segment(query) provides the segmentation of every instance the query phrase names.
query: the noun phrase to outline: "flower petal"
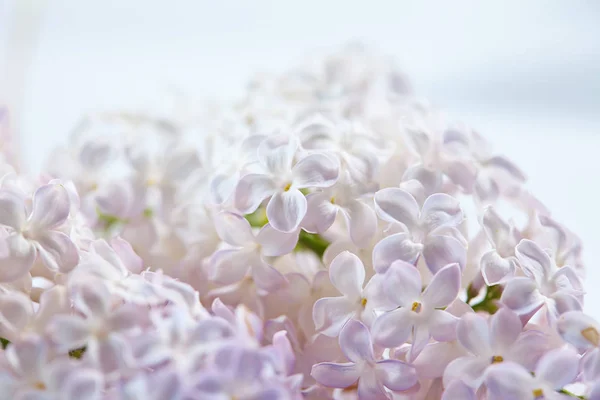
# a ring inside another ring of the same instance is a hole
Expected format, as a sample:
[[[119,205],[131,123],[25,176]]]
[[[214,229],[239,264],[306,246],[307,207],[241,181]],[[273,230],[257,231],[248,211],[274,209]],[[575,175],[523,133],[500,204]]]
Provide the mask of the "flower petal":
[[[23,197],[13,191],[7,190],[0,190],[0,225],[8,226],[20,231],[24,225],[26,220],[26,211]]]
[[[392,263],[397,260],[402,260],[413,265],[417,260],[423,246],[420,244],[412,242],[407,233],[398,233],[386,237],[378,242],[373,249],[373,267],[377,273],[385,273]]]
[[[86,322],[81,318],[75,316],[65,315],[58,315],[53,318],[48,328],[48,331],[53,343],[58,347],[59,351],[64,352],[82,347],[86,344],[90,335],[90,331]]]
[[[495,314],[490,317],[490,336],[492,349],[497,352],[509,350],[517,339],[523,328],[519,316],[508,308],[500,308]]]
[[[241,281],[246,276],[251,264],[251,259],[257,257],[254,251],[247,250],[227,249],[215,252],[211,259],[212,271],[210,279],[221,284],[230,284]]]
[[[443,380],[445,385],[449,385],[455,381],[461,381],[470,387],[478,389],[485,377],[485,371],[491,364],[491,362],[482,357],[472,356],[466,356],[464,357],[460,357],[449,363],[444,373]]]
[[[422,282],[420,274],[416,267],[403,261],[399,260],[394,262],[385,274],[385,278],[382,283],[382,290],[394,304],[405,307],[411,307],[414,301],[418,301],[421,296]]]
[[[423,256],[428,268],[434,274],[447,265],[453,263],[458,263],[462,271],[466,263],[467,251],[465,245],[455,238],[450,236],[436,235],[429,235],[424,241]]]
[[[104,383],[102,374],[97,371],[90,369],[79,369],[77,372],[72,374],[61,389],[61,396],[64,396],[64,400],[91,400],[99,398],[101,396],[104,389]]]
[[[214,219],[214,226],[219,238],[229,245],[241,247],[249,244],[254,243],[254,236],[249,222],[242,216],[229,212],[220,212]]]
[[[83,313],[87,317],[101,317],[108,316],[111,304],[111,294],[106,286],[101,282],[90,281],[77,287],[73,296],[73,304],[75,308]]]
[[[455,380],[446,386],[441,400],[476,400],[475,392],[468,386],[460,380]]]
[[[29,379],[34,381],[42,379],[43,369],[48,361],[48,350],[46,345],[42,338],[35,336],[31,336],[22,339],[8,346],[5,352],[6,359],[18,374]]]
[[[377,218],[374,210],[366,204],[360,201],[355,201],[346,209],[344,214],[346,217],[351,239],[358,246],[364,246],[371,240],[375,233],[377,228]]]
[[[485,377],[485,383],[487,387],[489,400],[506,400],[508,399],[523,400],[532,398],[532,390],[536,389],[534,386],[534,378],[530,375],[528,371],[518,364],[507,362],[502,362],[489,367]]]
[[[344,251],[334,258],[329,268],[329,276],[332,284],[341,293],[351,299],[360,299],[365,277],[365,269],[359,257],[348,251]]]
[[[371,330],[374,342],[382,347],[391,348],[397,347],[406,342],[411,334],[414,325],[414,321],[412,317],[412,312],[406,308],[398,308],[398,309],[384,313],[375,320]]]
[[[276,189],[275,184],[271,178],[265,175],[259,174],[247,174],[240,179],[236,188],[234,196],[234,202],[235,206],[241,213],[245,214],[254,212],[259,207],[263,200],[275,193]]]
[[[421,212],[420,222],[425,232],[431,232],[441,227],[454,227],[459,225],[462,221],[464,217],[459,201],[453,197],[444,193],[435,193],[428,197],[424,203]]]
[[[600,347],[600,324],[593,318],[579,311],[569,311],[562,314],[557,321],[557,330],[564,340],[580,349],[584,349],[592,347]]]
[[[331,157],[324,154],[312,154],[305,157],[296,163],[292,169],[293,182],[293,186],[299,189],[304,188],[320,188],[332,186],[337,180],[339,173],[339,166],[337,161]]]
[[[397,222],[403,224],[410,230],[414,229],[418,226],[420,209],[418,204],[413,196],[409,193],[399,188],[386,188],[376,192],[374,198],[376,211],[380,218],[389,222]]]
[[[12,282],[27,275],[31,269],[36,257],[36,250],[34,246],[21,235],[14,235],[7,237],[1,247],[5,247],[0,252],[0,282]]]
[[[256,237],[256,241],[261,245],[262,255],[267,257],[274,256],[281,256],[292,252],[297,245],[300,231],[298,230],[287,233],[276,230],[269,224],[267,224],[261,228]]]
[[[415,369],[413,366],[397,360],[389,359],[377,362],[375,368],[379,379],[385,387],[395,391],[401,391],[406,390],[414,386],[417,382],[417,374]]]
[[[487,285],[495,285],[500,283],[504,283],[513,277],[516,271],[517,265],[513,257],[509,258],[502,258],[495,250],[491,250],[483,255],[480,262],[482,275]]]
[[[504,221],[492,206],[488,206],[483,212],[482,223],[485,234],[494,247],[502,246],[511,239],[511,228],[509,224]]]
[[[330,363],[326,362],[317,364],[312,367],[311,376],[323,386],[335,388],[345,388],[355,383],[359,378],[361,374],[361,370],[353,363]]]
[[[276,290],[283,286],[286,282],[285,277],[281,273],[271,266],[264,262],[261,260],[252,264],[252,269],[251,274],[258,288],[262,289],[268,292],[271,292]]]
[[[382,384],[378,378],[375,370],[370,368],[363,371],[363,372],[358,383],[358,388],[357,392],[358,396],[358,400],[388,400],[389,398]]]
[[[450,341],[455,340],[456,336],[456,328],[459,318],[443,310],[434,310],[429,320],[429,326],[432,337],[439,342]]]
[[[457,339],[465,348],[475,355],[483,357],[493,356],[490,344],[491,341],[489,329],[487,321],[481,316],[473,313],[470,313],[463,315],[457,326]]]
[[[525,274],[534,279],[539,284],[552,276],[552,262],[548,254],[541,249],[535,242],[524,238],[515,248],[515,253]]]
[[[345,297],[325,297],[316,301],[313,307],[313,320],[317,331],[323,330],[323,334],[334,337],[338,335],[341,329],[352,316],[354,313],[356,307],[353,303],[348,301]]]
[[[41,258],[45,265],[52,271],[69,272],[75,268],[79,262],[79,253],[77,248],[71,239],[64,233],[57,231],[49,231],[36,238],[38,251]]]
[[[337,213],[337,207],[331,203],[328,193],[324,192],[312,193],[307,196],[307,212],[302,222],[302,227],[307,231],[313,233],[324,233],[334,223]]]
[[[283,232],[291,232],[297,229],[307,212],[307,202],[305,196],[298,190],[293,188],[289,190],[275,193],[271,198],[266,209],[268,219],[272,227],[277,230]]]
[[[28,221],[29,230],[33,232],[40,233],[57,227],[63,223],[68,217],[70,210],[70,202],[68,193],[64,186],[60,184],[48,184],[37,189],[33,196],[33,200],[32,211]]]
[[[339,343],[342,351],[349,360],[354,362],[367,361],[371,362],[375,360],[371,338],[369,330],[362,322],[352,319],[342,328],[339,337]]]
[[[501,302],[519,315],[523,315],[533,311],[541,306],[544,301],[539,292],[535,281],[525,277],[516,277],[508,282],[505,287],[501,297]]]
[[[455,263],[446,266],[437,272],[432,279],[430,283],[424,291],[422,297],[423,303],[432,308],[440,308],[448,306],[457,297],[461,284],[461,271],[459,265]]]
[[[579,363],[579,356],[573,350],[566,348],[559,348],[546,353],[540,360],[535,371],[536,377],[547,382],[555,389],[559,390],[568,384],[573,382],[578,375]]]
[[[271,136],[262,141],[258,148],[258,159],[268,172],[274,175],[278,175],[287,174],[291,170],[294,157],[299,146],[298,140],[294,137],[282,135],[277,135],[275,136]]]

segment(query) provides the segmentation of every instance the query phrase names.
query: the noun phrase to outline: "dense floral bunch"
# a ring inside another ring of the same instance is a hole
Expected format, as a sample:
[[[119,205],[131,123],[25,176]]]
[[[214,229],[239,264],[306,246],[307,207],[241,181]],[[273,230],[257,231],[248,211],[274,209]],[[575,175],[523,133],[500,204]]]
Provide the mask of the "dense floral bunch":
[[[524,188],[525,176],[511,161],[490,151],[485,141],[472,129],[452,122],[413,95],[405,79],[388,60],[351,46],[306,67],[253,81],[242,100],[231,107],[200,106],[148,112],[93,115],[77,129],[69,146],[53,153],[43,174],[35,179],[18,172],[6,153],[0,167],[0,335],[4,349],[0,354],[0,399],[72,400],[315,399],[600,399],[600,324],[582,313],[584,272],[579,238],[550,217],[548,210]]]

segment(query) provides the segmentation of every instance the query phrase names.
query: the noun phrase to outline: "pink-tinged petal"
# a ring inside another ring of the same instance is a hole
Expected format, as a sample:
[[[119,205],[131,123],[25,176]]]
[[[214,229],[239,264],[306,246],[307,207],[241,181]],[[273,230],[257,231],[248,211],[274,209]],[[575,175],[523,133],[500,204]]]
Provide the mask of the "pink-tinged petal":
[[[413,366],[397,360],[390,359],[377,362],[375,368],[377,372],[377,376],[386,388],[396,391],[401,391],[406,390],[414,386],[417,382],[417,374],[415,369]]]
[[[298,228],[307,211],[307,202],[305,196],[298,190],[293,188],[289,190],[275,193],[271,198],[267,206],[266,213],[271,226],[275,229],[282,232],[292,232]]]
[[[592,385],[589,391],[587,398],[589,400],[600,400],[600,381],[598,381],[593,384]]]
[[[339,173],[339,164],[334,158],[323,154],[311,154],[300,160],[296,164],[292,169],[293,182],[293,186],[299,189],[304,188],[320,188],[332,186],[337,180]]]
[[[429,327],[432,337],[439,342],[450,341],[454,340],[456,337],[456,328],[459,318],[443,310],[434,310],[429,320]]]
[[[48,363],[48,350],[46,345],[42,338],[34,336],[30,336],[11,344],[4,353],[7,361],[18,374],[30,380],[41,380],[44,366]]]
[[[409,362],[413,362],[419,356],[423,350],[429,343],[431,338],[431,334],[429,324],[425,323],[421,321],[417,321],[414,327],[412,340],[412,344],[409,350],[407,358]]]
[[[76,267],[79,262],[79,253],[77,248],[71,239],[64,233],[57,231],[49,231],[36,238],[38,251],[41,258],[45,265],[52,271],[59,271],[64,273],[68,273]]]
[[[233,246],[243,247],[243,246],[254,243],[254,236],[252,232],[252,229],[248,221],[240,215],[229,212],[220,212],[214,219],[215,229],[220,239],[226,243]]]
[[[20,231],[24,225],[26,220],[26,212],[24,198],[15,192],[7,190],[0,190],[0,225],[5,225],[13,228],[18,231]]]
[[[281,273],[271,266],[264,262],[260,261],[253,264],[251,273],[255,283],[257,287],[268,292],[272,292],[280,288],[286,284],[286,279]]]
[[[543,304],[544,300],[539,292],[535,281],[525,277],[516,277],[508,282],[505,287],[501,297],[501,302],[506,306],[520,315],[529,313],[540,307]]]
[[[413,196],[409,193],[399,188],[385,188],[375,193],[374,202],[375,200],[375,209],[380,218],[388,222],[398,222],[403,224],[410,230],[414,229],[418,226],[419,220],[420,207]]]
[[[495,285],[500,283],[504,283],[514,277],[517,267],[517,263],[513,257],[507,258],[502,258],[495,250],[491,250],[483,255],[481,259],[481,273],[487,285]]]
[[[584,308],[580,301],[577,297],[565,291],[559,291],[551,296],[552,300],[554,300],[554,304],[557,316],[565,312],[572,311],[580,311]]]
[[[66,315],[58,315],[53,318],[48,328],[49,335],[60,351],[64,352],[85,346],[90,336],[90,330],[87,323],[81,317]]]
[[[371,362],[375,360],[371,338],[369,330],[362,322],[352,319],[342,328],[339,337],[339,342],[341,350],[348,359],[353,362],[367,361]]]
[[[460,357],[449,363],[444,373],[443,378],[444,384],[448,385],[455,381],[461,381],[470,387],[477,389],[481,386],[485,377],[485,370],[491,365],[491,361],[481,357],[466,356],[464,357]]]
[[[535,371],[537,378],[546,382],[557,390],[561,389],[568,384],[573,382],[578,375],[579,363],[579,358],[578,354],[568,348],[560,348],[546,353],[540,360]]]
[[[435,235],[429,235],[424,242],[423,256],[429,270],[434,274],[447,265],[453,263],[458,263],[462,271],[466,263],[467,251],[466,246],[457,239],[451,236]]]
[[[89,369],[81,370],[81,369],[72,374],[61,389],[61,396],[64,396],[64,400],[94,400],[100,398],[104,389],[104,382],[102,374],[97,371]]]
[[[600,348],[596,348],[585,353],[581,360],[581,371],[582,369],[584,379],[591,382],[600,380]]]
[[[107,327],[113,332],[127,332],[132,330],[141,325],[145,316],[141,315],[138,308],[129,304],[121,305],[118,309],[112,311],[106,322]]]
[[[487,321],[481,316],[473,313],[469,313],[462,316],[462,317],[457,326],[457,339],[467,350],[476,355],[484,357],[493,356],[490,344],[491,341],[489,329]]]
[[[440,191],[441,187],[443,183],[443,174],[438,170],[433,170],[426,167],[421,164],[418,164],[407,168],[402,177],[402,181],[413,179],[420,181],[423,185],[426,193],[431,194]]]
[[[380,241],[374,246],[373,253],[373,267],[377,273],[385,273],[392,263],[397,260],[401,260],[411,264],[414,264],[417,260],[424,246],[419,243],[413,243],[408,234],[404,233],[398,233],[386,237]]]
[[[490,337],[492,349],[496,351],[505,351],[510,349],[523,329],[519,316],[508,308],[500,308],[495,314],[490,317]]]
[[[33,199],[32,211],[28,221],[29,229],[34,232],[43,232],[57,227],[63,223],[68,217],[70,209],[70,202],[68,193],[64,186],[60,184],[50,184],[39,187],[34,194]]]
[[[271,174],[278,175],[287,174],[291,170],[294,157],[299,146],[298,140],[294,137],[280,135],[269,137],[262,141],[258,148],[258,160]]]
[[[550,346],[548,334],[547,335],[542,332],[533,330],[528,330],[530,331],[523,332],[511,346],[507,355],[505,358],[517,362],[530,370],[534,370],[537,363],[543,354],[547,351]]]
[[[27,275],[31,269],[37,254],[35,247],[21,235],[14,234],[4,239],[4,243],[0,243],[0,282],[13,282]]]
[[[312,193],[307,196],[307,212],[302,222],[301,226],[307,231],[313,233],[324,233],[334,223],[337,213],[337,207],[331,203],[328,193],[324,192]]]
[[[358,383],[358,388],[357,392],[358,396],[358,400],[389,400],[388,394],[386,392],[381,382],[378,378],[376,369],[368,369],[364,370]]]
[[[230,284],[241,281],[246,276],[251,264],[251,260],[259,256],[254,251],[246,250],[238,250],[232,249],[230,250],[219,250],[211,257],[212,273],[209,279],[221,284]]]
[[[424,291],[422,297],[423,303],[432,308],[440,308],[448,306],[451,302],[455,300],[460,289],[461,283],[461,271],[458,264],[450,264],[439,270],[434,276],[430,283]]]
[[[382,347],[391,348],[397,347],[406,342],[408,339],[413,329],[414,323],[413,313],[408,308],[398,308],[398,309],[385,313],[377,318],[373,324],[371,331],[372,333],[374,342]]]
[[[415,301],[418,301],[421,296],[422,282],[420,274],[416,267],[400,260],[394,262],[384,275],[385,277],[382,283],[382,290],[388,297],[393,304],[400,306],[410,308]]]
[[[335,388],[345,388],[354,384],[360,377],[362,371],[358,367],[355,363],[343,363],[339,364],[335,363],[320,363],[312,366],[311,376],[323,386]]]
[[[592,347],[600,347],[600,324],[593,318],[579,311],[569,311],[561,314],[557,322],[557,330],[564,340],[580,349],[586,349]]]
[[[503,362],[494,365],[490,367],[485,375],[485,383],[487,387],[488,400],[505,400],[509,399],[520,400],[531,400],[533,397],[532,391],[536,388],[534,379],[527,370],[518,364],[507,362]]]
[[[455,380],[448,385],[445,389],[441,400],[476,400],[477,398],[473,389],[468,386],[460,380]]]
[[[461,345],[456,342],[435,342],[426,346],[416,359],[413,364],[417,370],[420,378],[429,379],[439,378],[443,376],[445,370],[449,363],[459,357],[463,356],[465,352]]]
[[[355,312],[356,305],[344,297],[325,297],[316,301],[313,307],[313,320],[317,331],[323,330],[323,334],[330,336],[337,336],[342,328]]]
[[[372,240],[377,228],[377,218],[374,210],[366,204],[360,201],[353,201],[349,207],[345,209],[345,213],[351,240],[358,246],[364,246]]]
[[[130,243],[120,237],[116,237],[110,240],[110,245],[120,260],[123,266],[125,266],[128,271],[132,273],[139,273],[143,270],[144,262],[140,256],[136,254],[132,247]]]
[[[361,295],[365,276],[365,269],[359,257],[354,254],[347,251],[344,251],[337,256],[332,262],[329,268],[329,275],[331,282],[336,289],[345,296],[352,300],[359,300]]]
[[[234,196],[234,203],[236,208],[241,212],[245,214],[254,212],[259,207],[263,200],[275,193],[276,189],[275,183],[273,181],[270,177],[260,174],[247,174],[240,179],[236,188]]]
[[[560,289],[565,289],[568,291],[579,291],[582,296],[584,292],[583,284],[580,277],[574,269],[570,266],[563,266],[555,272],[551,279],[556,286]]]
[[[471,193],[478,173],[478,168],[473,161],[454,160],[444,163],[444,172],[450,179],[453,183],[461,187],[466,193]]]
[[[33,303],[30,298],[30,297],[20,292],[9,292],[0,295],[0,336],[10,341],[14,341],[29,322],[33,319],[34,315]]]
[[[453,197],[444,193],[435,193],[428,197],[424,202],[421,213],[420,222],[425,232],[431,232],[441,227],[445,227],[447,226],[454,227],[460,224],[464,218],[459,201]]]
[[[534,279],[539,283],[544,282],[552,276],[552,262],[548,254],[541,249],[535,242],[524,238],[515,248],[515,253],[525,274]]]
[[[101,282],[90,282],[77,287],[73,299],[74,307],[88,317],[99,317],[108,316],[111,304],[111,294],[106,286]]]
[[[270,224],[266,224],[259,232],[256,237],[256,241],[261,245],[262,255],[269,257],[270,256],[281,256],[292,252],[297,245],[300,231],[298,230],[287,233],[276,230]]]
[[[497,155],[490,158],[483,163],[488,168],[496,170],[499,172],[501,171],[513,179],[520,182],[525,182],[526,178],[525,174],[512,162],[506,158],[502,156]]]

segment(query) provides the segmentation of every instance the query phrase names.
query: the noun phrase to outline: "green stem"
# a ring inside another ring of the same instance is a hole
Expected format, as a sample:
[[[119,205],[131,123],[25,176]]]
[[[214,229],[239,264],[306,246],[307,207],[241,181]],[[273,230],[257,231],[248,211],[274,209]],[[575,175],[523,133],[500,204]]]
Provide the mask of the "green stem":
[[[326,249],[330,243],[320,236],[316,234],[312,234],[304,231],[300,231],[297,249],[308,249],[312,251],[320,257],[318,258],[322,258],[324,253]]]
[[[490,314],[494,314],[498,309],[496,302],[501,296],[502,292],[502,287],[499,285],[496,285],[487,287],[485,297],[478,303],[472,306],[473,310],[477,312],[481,311],[486,312]]]
[[[571,392],[566,390],[567,389],[562,389],[558,391],[560,393],[569,396],[579,399],[585,400],[587,398],[584,396],[577,395]]]

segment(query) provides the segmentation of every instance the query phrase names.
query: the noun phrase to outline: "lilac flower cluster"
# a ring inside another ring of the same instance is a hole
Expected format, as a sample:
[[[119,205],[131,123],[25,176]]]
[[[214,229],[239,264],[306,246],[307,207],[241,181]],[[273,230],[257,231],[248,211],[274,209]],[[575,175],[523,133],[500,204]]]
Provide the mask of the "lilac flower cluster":
[[[41,176],[30,177],[8,162],[15,154],[1,157],[0,210],[0,399],[43,400],[345,399],[448,400],[600,399],[600,324],[582,312],[584,271],[579,238],[552,218],[548,210],[524,186],[525,176],[510,160],[493,152],[475,130],[450,120],[413,94],[406,80],[389,60],[354,45],[276,77],[264,76],[252,81],[242,99],[232,105],[176,103],[172,108],[89,115],[75,131],[68,146],[56,149]]]

